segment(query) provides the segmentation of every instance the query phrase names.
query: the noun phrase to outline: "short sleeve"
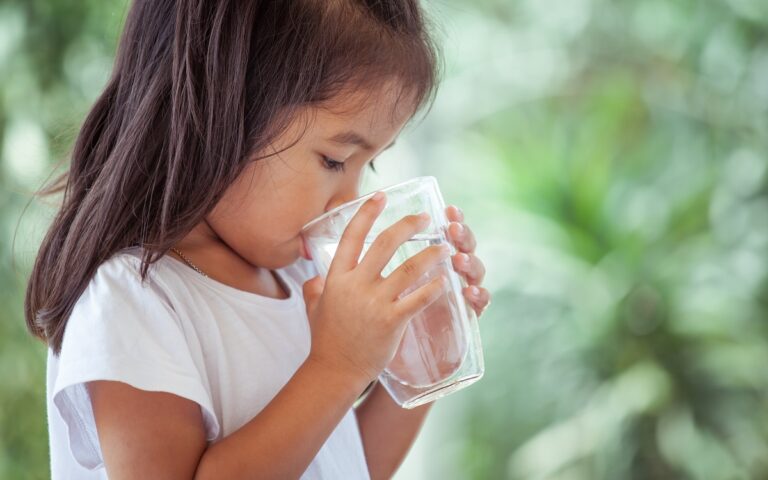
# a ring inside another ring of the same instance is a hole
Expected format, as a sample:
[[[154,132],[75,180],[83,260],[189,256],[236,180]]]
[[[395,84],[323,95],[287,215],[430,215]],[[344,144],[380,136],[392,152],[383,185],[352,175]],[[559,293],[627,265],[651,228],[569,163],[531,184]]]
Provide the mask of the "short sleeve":
[[[204,376],[195,363],[180,320],[160,288],[150,277],[143,283],[140,278],[137,258],[119,254],[100,266],[76,304],[66,326],[52,393],[53,403],[66,425],[70,451],[77,462],[88,470],[103,466],[103,461],[90,400],[85,383],[94,380],[111,380],[123,382],[141,390],[169,392],[200,404],[208,441],[216,440],[220,431]]]

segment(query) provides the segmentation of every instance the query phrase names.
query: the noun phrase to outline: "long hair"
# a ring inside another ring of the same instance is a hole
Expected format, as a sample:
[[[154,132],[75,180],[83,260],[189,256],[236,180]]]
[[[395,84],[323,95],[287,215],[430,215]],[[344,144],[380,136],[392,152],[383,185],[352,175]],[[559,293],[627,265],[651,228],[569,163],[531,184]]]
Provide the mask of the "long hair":
[[[390,78],[414,101],[414,113],[432,102],[440,73],[439,50],[431,38],[427,22],[417,0],[135,0],[131,5],[118,46],[113,70],[104,90],[87,115],[74,144],[68,171],[42,190],[41,194],[62,193],[61,205],[41,245],[26,289],[25,314],[28,330],[59,353],[68,316],[100,264],[125,247],[142,246],[141,276],[145,279],[150,267],[204,218],[246,166],[288,126],[293,111],[300,106],[320,104],[348,88],[373,87]]]

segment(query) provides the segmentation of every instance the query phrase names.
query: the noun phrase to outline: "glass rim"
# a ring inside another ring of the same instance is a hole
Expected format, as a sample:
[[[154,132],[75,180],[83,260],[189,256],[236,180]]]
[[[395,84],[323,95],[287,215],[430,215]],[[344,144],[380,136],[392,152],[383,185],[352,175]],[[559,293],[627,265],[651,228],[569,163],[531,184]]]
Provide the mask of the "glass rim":
[[[374,191],[343,203],[315,218],[307,223],[301,228],[301,232],[304,233],[315,225],[345,209],[355,204],[364,202],[378,192],[387,193],[412,183],[420,183],[427,180],[436,184],[436,178],[433,176],[426,175],[428,176],[418,176]]]

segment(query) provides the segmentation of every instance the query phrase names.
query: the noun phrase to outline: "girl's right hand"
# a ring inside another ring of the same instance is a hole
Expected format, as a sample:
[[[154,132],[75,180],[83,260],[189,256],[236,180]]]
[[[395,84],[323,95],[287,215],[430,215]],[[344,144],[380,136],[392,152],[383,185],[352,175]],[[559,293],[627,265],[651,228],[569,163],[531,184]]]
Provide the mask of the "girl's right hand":
[[[385,203],[385,194],[379,192],[363,204],[345,229],[325,280],[317,276],[304,283],[304,294],[311,330],[311,348],[309,358],[368,382],[373,381],[393,358],[409,320],[434,301],[443,293],[447,280],[442,274],[402,298],[397,297],[424,274],[441,261],[449,257],[451,248],[446,244],[429,246],[403,263],[386,278],[380,274],[399,246],[429,224],[429,217],[426,213],[407,216],[383,231],[373,242],[362,260],[358,263],[365,239]]]

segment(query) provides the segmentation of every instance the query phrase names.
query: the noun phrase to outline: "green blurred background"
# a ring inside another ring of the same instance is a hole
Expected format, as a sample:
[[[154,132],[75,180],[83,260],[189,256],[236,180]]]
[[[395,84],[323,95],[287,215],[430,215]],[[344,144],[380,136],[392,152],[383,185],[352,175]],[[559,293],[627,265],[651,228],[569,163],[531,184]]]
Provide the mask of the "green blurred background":
[[[433,110],[376,163],[380,173],[367,179],[369,189],[426,173],[437,177],[448,202],[460,205],[479,240],[478,253],[488,267],[486,282],[494,301],[481,320],[487,373],[481,382],[439,401],[396,479],[768,479],[768,3],[764,0],[477,0],[427,1],[446,56],[446,74]],[[0,478],[45,478],[49,477],[45,401],[45,348],[26,333],[21,309],[25,277],[55,206],[36,201],[23,212],[34,191],[66,155],[84,115],[106,81],[126,7],[125,1],[0,0],[0,395]]]

